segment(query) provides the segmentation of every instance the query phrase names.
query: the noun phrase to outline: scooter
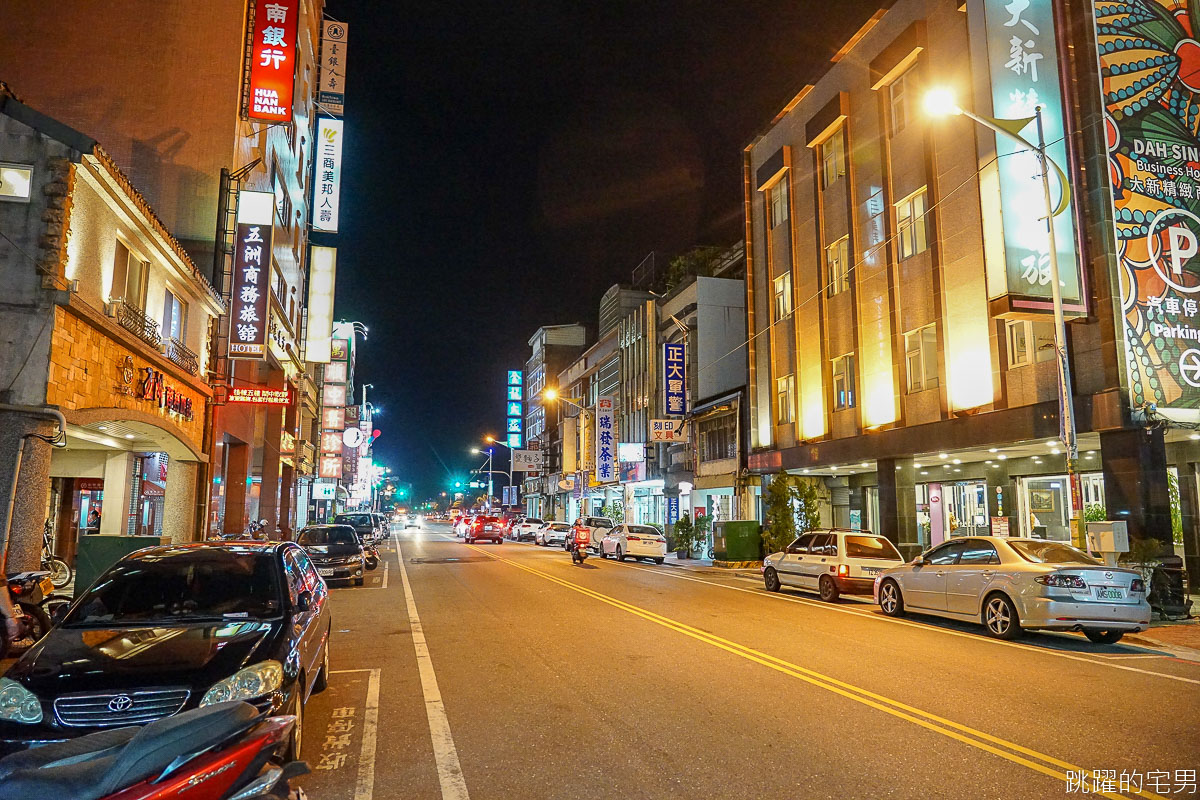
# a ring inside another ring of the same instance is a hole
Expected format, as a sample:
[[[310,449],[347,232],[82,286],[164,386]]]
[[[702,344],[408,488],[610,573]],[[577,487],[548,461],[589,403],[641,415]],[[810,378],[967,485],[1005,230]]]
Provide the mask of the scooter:
[[[233,701],[204,707],[155,721],[142,728],[130,727],[108,730],[12,754],[0,760],[0,800],[53,796],[82,800],[233,800],[304,798],[302,790],[288,788],[289,780],[310,771],[302,761],[281,765],[274,759],[286,749],[295,716],[266,717],[249,703]]]
[[[43,607],[54,588],[48,572],[33,571],[15,574],[8,577],[7,581],[9,595],[22,630],[22,638],[12,641],[0,630],[0,658],[8,656],[11,651],[22,651],[30,647],[44,636],[52,626],[51,619]]]
[[[583,540],[575,539],[571,550],[573,563],[578,564],[582,564],[586,559],[588,555],[588,540]]]

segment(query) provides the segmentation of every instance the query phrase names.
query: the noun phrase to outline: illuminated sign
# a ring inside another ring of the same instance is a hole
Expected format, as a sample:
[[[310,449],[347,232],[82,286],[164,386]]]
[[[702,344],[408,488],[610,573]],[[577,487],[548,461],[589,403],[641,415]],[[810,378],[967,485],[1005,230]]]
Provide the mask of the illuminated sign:
[[[19,202],[29,202],[31,195],[32,166],[0,162],[0,201]]]
[[[322,405],[327,408],[346,405],[347,394],[345,385],[330,383],[325,383],[322,388]]]
[[[519,370],[509,370],[507,374],[507,386],[516,386],[518,387],[523,385],[523,373]]]
[[[683,415],[687,413],[686,379],[685,374],[686,369],[685,348],[684,343],[663,343],[663,385],[665,401],[666,413],[674,415]]]
[[[522,433],[522,419],[511,417],[507,419],[507,426],[506,433]]]
[[[262,387],[231,387],[229,391],[227,400],[231,403],[262,404],[269,405],[289,405],[291,401],[290,391],[288,387],[278,389]]]
[[[331,357],[333,361],[347,361],[349,358],[349,339],[336,338],[331,341]]]
[[[1156,1],[1132,0],[1116,5],[1094,0],[1093,7],[1101,78],[1111,194],[1117,244],[1116,250],[1130,407],[1137,409],[1154,403],[1160,416],[1182,422],[1200,422],[1200,259],[1194,258],[1200,250],[1200,137],[1195,130],[1195,102],[1193,92],[1185,81],[1196,46],[1188,21],[1200,11],[1195,0],[1179,0],[1167,14]]]
[[[336,483],[314,483],[312,486],[312,499],[317,500],[331,500],[336,498]]]
[[[348,26],[344,23],[326,19],[323,23],[321,41],[321,60],[319,72],[318,103],[324,112],[336,115],[344,114],[344,91],[346,54]]]
[[[638,442],[636,443],[618,443],[618,461],[626,463],[631,463],[644,462],[646,458],[645,451],[645,444]]]
[[[138,387],[137,394],[141,399],[153,402],[164,412],[177,415],[188,421],[192,421],[194,411],[192,399],[170,384],[165,381],[163,372],[148,366],[140,369],[143,375]]]
[[[319,477],[340,479],[342,476],[342,459],[340,456],[328,455],[321,455],[319,465]]]
[[[523,447],[524,416],[522,399],[523,375],[523,370],[508,370],[506,376],[506,443],[511,450]]]
[[[329,363],[332,357],[333,311],[337,252],[335,248],[314,245],[311,249],[308,302],[307,308],[308,314],[305,353],[305,360],[316,363]],[[328,372],[326,369],[326,380],[330,380]],[[344,375],[340,382],[345,381]]]
[[[615,405],[613,396],[600,396],[597,401],[595,412],[596,424],[595,449],[595,471],[596,481],[602,484],[616,482],[618,478],[617,465],[617,449]]]
[[[280,436],[280,454],[295,454],[295,436],[291,433],[287,431],[281,431]]]
[[[510,449],[522,447],[522,434],[513,434],[511,433],[507,435],[507,444]]]
[[[318,119],[317,130],[317,151],[314,158],[316,174],[314,182],[313,215],[313,230],[332,233],[338,232],[339,216],[339,203],[343,138],[343,122],[340,120],[323,117]]]
[[[543,467],[543,453],[539,450],[514,450],[511,454],[511,465],[513,471],[528,472],[537,472]]]
[[[342,430],[345,426],[345,408],[322,408],[322,428],[328,430]]]
[[[273,232],[274,196],[271,192],[240,191],[238,201],[232,287],[229,351],[230,358],[264,359],[266,350],[268,297],[271,283],[271,259]]]
[[[517,401],[522,401],[522,390],[520,386],[509,386],[507,389],[507,396],[508,400]]]
[[[1036,106],[1042,106],[1044,132],[1049,158],[1065,170],[1068,162],[1052,0],[1018,0],[1014,2],[982,2],[986,32],[988,70],[990,74],[993,115],[1002,120],[1033,117]],[[1048,238],[1044,218],[1045,203],[1042,183],[1030,177],[1041,173],[1036,153],[1006,136],[995,134],[1000,215],[984,215],[992,227],[991,236],[1003,241],[1003,261],[996,255],[989,264],[988,291],[990,298],[1007,294],[1014,310],[1048,313],[1052,312]],[[1085,312],[1081,299],[1081,278],[1076,255],[1073,203],[1068,206],[1054,221],[1063,302],[1067,311]],[[1026,129],[1025,137],[1036,142],[1037,132],[1031,124]],[[1056,203],[1063,187],[1052,186]],[[1002,224],[1002,235],[993,228]]]
[[[688,437],[685,420],[665,419],[658,419],[650,421],[651,442],[688,442]]]
[[[251,33],[248,96],[244,99],[246,115],[249,119],[280,123],[291,121],[295,78],[299,0],[268,0],[254,4],[254,14]]]
[[[334,361],[327,364],[324,369],[323,374],[323,382],[334,383],[347,383],[347,363]]]
[[[323,454],[341,455],[343,448],[343,433],[340,431],[323,431],[320,440],[321,445],[320,449]]]
[[[364,442],[365,436],[361,428],[355,427],[345,429],[341,436],[342,442],[346,447],[353,448],[357,448]]]

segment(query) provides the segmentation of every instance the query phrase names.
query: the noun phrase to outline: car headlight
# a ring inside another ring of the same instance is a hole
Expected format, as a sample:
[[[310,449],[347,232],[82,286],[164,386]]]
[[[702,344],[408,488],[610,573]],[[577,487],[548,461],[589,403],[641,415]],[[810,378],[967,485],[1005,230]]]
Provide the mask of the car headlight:
[[[43,717],[40,701],[35,695],[19,683],[7,678],[0,678],[0,719],[27,724],[35,724],[41,722]]]
[[[279,689],[282,684],[284,675],[282,666],[278,661],[268,660],[242,669],[230,677],[222,680],[212,686],[205,694],[200,704],[202,706],[233,700],[246,700],[256,698]]]

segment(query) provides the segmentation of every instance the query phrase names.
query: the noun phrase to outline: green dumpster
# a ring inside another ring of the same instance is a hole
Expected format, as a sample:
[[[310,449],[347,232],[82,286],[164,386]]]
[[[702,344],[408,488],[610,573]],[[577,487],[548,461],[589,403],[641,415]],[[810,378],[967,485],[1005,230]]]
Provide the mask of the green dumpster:
[[[714,559],[718,561],[756,561],[762,559],[761,546],[760,524],[752,519],[743,521],[729,521],[717,522],[714,534]]]
[[[140,549],[170,543],[169,539],[155,536],[135,536],[93,534],[80,537],[76,554],[74,590],[75,597],[79,596],[106,570],[126,555]]]

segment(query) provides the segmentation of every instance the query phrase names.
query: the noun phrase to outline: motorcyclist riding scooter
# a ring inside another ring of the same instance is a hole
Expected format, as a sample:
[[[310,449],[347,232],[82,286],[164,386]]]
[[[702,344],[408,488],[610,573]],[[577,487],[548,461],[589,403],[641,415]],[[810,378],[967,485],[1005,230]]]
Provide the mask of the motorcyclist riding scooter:
[[[590,532],[586,527],[577,525],[573,531],[573,536],[571,548],[572,559],[573,563],[582,564],[588,554],[588,548],[590,544]]]

